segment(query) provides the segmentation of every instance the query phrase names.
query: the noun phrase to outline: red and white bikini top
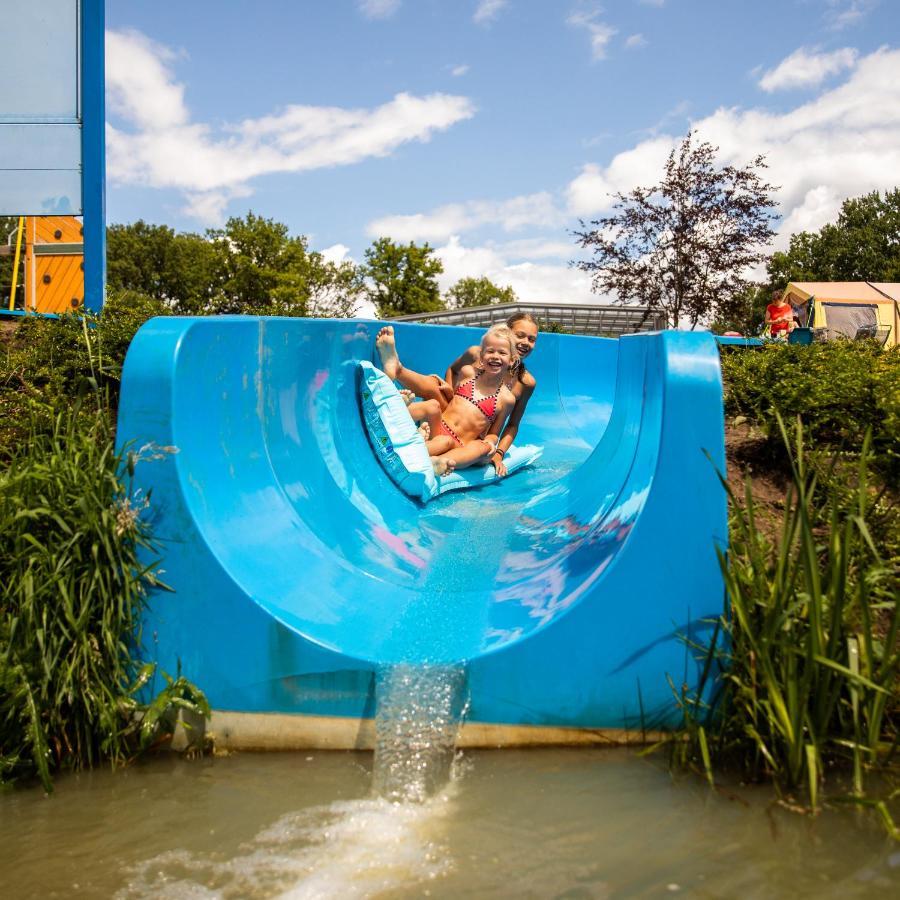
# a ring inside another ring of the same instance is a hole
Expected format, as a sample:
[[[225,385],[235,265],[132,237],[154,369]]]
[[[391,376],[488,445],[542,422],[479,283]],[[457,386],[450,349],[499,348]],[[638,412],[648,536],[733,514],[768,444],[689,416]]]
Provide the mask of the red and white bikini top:
[[[474,377],[460,384],[456,389],[455,394],[467,400],[477,407],[487,419],[487,423],[491,424],[496,417],[499,398],[499,394],[503,386],[501,383],[496,392],[477,401],[474,396],[474,389],[477,376]]]

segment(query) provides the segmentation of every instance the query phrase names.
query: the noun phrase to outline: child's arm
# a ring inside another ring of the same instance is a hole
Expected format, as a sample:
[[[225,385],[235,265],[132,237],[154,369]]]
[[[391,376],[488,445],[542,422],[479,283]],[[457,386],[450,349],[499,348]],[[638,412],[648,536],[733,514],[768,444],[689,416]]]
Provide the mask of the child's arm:
[[[464,367],[473,365],[478,358],[480,348],[476,345],[471,346],[449,366],[445,374],[445,379],[454,389],[457,385],[456,381],[461,371]]]
[[[521,420],[528,402],[537,384],[532,380],[530,384],[523,383],[521,395],[515,402],[505,426],[502,431],[495,453],[491,456],[491,461],[501,476],[506,474],[506,468],[502,461],[505,454],[516,438]],[[501,421],[499,415],[497,421]],[[503,471],[499,471],[502,465]]]

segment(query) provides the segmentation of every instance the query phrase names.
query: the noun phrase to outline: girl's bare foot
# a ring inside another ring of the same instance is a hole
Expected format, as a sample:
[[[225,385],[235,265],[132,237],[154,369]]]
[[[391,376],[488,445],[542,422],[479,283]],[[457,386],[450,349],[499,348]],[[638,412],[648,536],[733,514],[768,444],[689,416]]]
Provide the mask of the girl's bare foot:
[[[416,431],[422,436],[423,440],[427,442],[431,436],[431,431],[430,426],[428,422],[423,422]]]
[[[415,399],[415,394],[412,390],[406,389],[401,389],[399,393],[401,397],[404,401],[408,408],[414,401]]]
[[[382,369],[392,380],[396,380],[401,368],[399,358],[397,354],[393,327],[387,326],[381,328],[376,337],[376,348],[379,352],[382,364]]]
[[[442,476],[449,474],[454,471],[456,465],[454,460],[443,457],[431,457],[431,460],[435,475]]]

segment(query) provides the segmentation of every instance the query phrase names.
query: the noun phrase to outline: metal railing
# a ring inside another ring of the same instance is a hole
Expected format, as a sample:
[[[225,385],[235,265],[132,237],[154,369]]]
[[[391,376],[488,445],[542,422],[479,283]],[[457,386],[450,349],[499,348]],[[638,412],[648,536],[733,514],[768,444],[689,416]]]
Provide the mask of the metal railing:
[[[666,325],[664,314],[644,307],[620,305],[597,305],[554,303],[517,303],[510,303],[431,312],[394,317],[391,321],[482,327],[488,327],[492,324],[505,321],[515,313],[529,313],[537,320],[542,330],[561,330],[575,334],[616,337],[623,334],[664,329]]]

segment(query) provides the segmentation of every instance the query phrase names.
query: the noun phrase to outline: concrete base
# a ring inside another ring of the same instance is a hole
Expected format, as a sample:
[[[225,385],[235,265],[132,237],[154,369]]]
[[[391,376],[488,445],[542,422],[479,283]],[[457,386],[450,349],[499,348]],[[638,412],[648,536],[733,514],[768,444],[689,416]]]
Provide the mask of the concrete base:
[[[375,743],[375,720],[337,717],[214,711],[206,730],[219,749],[284,751],[289,750],[373,750]],[[489,748],[555,746],[612,746],[649,744],[659,741],[665,736],[662,732],[618,729],[587,729],[479,723],[463,723],[457,741],[458,748]]]

